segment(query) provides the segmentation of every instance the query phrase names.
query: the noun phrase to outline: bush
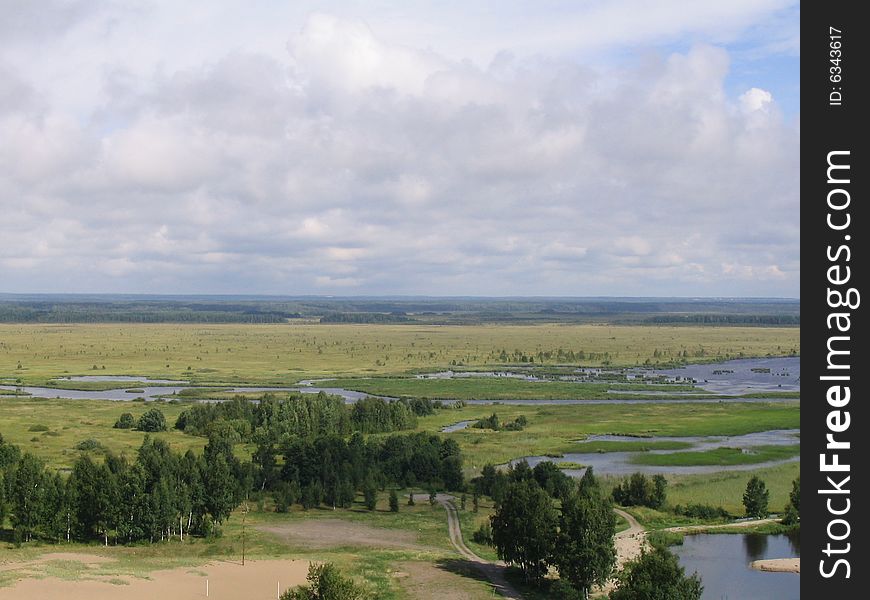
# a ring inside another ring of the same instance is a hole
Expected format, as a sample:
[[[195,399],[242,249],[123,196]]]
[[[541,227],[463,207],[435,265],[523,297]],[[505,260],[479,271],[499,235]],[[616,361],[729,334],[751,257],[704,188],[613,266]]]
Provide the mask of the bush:
[[[82,451],[90,451],[102,449],[103,445],[98,441],[92,438],[90,438],[80,442],[76,445],[76,449]]]
[[[309,570],[307,578],[308,584],[289,589],[280,596],[280,600],[369,600],[370,596],[367,592],[350,579],[343,576],[337,567],[332,562],[319,565],[311,564]]]
[[[28,428],[28,431],[33,432],[42,432],[49,431],[49,427],[43,424],[34,424]]]
[[[702,504],[689,504],[684,507],[680,505],[674,506],[674,512],[679,515],[706,520],[721,519],[728,519],[733,516],[723,508]]]
[[[162,412],[156,408],[152,408],[145,412],[139,419],[136,425],[136,430],[147,432],[159,432],[167,430],[166,419]]]
[[[117,429],[133,429],[136,425],[135,419],[131,413],[123,413],[116,422],[113,427]]]
[[[493,546],[492,528],[489,522],[484,522],[472,535],[472,540],[476,543],[483,545]]]

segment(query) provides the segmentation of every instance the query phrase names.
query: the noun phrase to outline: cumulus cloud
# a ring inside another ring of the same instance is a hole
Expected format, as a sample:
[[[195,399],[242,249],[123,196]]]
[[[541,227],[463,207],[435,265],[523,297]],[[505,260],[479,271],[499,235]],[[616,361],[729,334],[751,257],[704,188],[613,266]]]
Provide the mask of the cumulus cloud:
[[[98,95],[84,104],[63,104],[48,79],[27,80],[20,64],[5,62],[0,41],[0,76],[0,271],[7,291],[229,292],[233,293],[771,295],[798,295],[798,131],[783,117],[772,94],[755,86],[732,98],[724,91],[732,59],[724,47],[698,43],[683,51],[654,53],[607,69],[560,55],[498,53],[486,65],[388,39],[362,20],[316,12],[286,34],[279,52],[231,49],[207,58],[145,69],[142,56],[125,61],[104,57]]]

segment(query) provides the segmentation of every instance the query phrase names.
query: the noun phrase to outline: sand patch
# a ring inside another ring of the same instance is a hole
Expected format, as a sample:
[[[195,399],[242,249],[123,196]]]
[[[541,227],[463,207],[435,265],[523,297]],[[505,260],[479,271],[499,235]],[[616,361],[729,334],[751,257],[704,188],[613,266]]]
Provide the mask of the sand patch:
[[[149,574],[148,579],[120,576],[94,575],[100,579],[67,580],[54,577],[21,579],[13,585],[0,588],[0,600],[38,599],[43,600],[147,600],[161,599],[181,600],[206,598],[206,581],[208,581],[208,599],[213,600],[273,600],[277,594],[279,582],[281,592],[290,587],[304,583],[310,562],[303,560],[263,560],[259,561],[246,561],[245,567],[238,563],[217,562],[192,569],[188,567],[156,571]]]
[[[750,564],[751,568],[762,571],[775,572],[800,573],[800,558],[784,558],[782,559],[767,559],[754,561]]]
[[[412,599],[419,600],[482,600],[493,597],[488,585],[477,584],[463,576],[448,571],[432,563],[415,561],[402,563],[395,565],[402,570],[393,574]]]
[[[313,548],[356,547],[392,549],[428,550],[428,548],[420,544],[415,533],[407,531],[383,528],[337,519],[307,519],[290,524],[262,527],[258,529],[275,535],[294,547]]]

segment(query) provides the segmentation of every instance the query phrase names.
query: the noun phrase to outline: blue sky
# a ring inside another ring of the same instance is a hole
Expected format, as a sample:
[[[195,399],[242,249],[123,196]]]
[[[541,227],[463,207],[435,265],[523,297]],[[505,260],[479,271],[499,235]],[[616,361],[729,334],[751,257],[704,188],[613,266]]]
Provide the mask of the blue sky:
[[[45,292],[484,295],[799,296],[799,3],[784,0],[741,0],[691,3],[663,0],[496,2],[292,2],[97,0],[0,1],[0,292]]]

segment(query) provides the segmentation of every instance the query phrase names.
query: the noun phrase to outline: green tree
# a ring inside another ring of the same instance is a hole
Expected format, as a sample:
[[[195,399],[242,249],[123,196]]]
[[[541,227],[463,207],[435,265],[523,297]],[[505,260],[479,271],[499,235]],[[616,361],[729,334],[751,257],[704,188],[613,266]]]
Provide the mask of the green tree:
[[[768,516],[769,512],[768,507],[769,493],[764,482],[757,476],[752,476],[748,482],[743,497],[743,502],[747,516],[755,518],[764,518]]]
[[[789,496],[791,505],[799,512],[800,510],[800,475],[792,482],[792,489]]]
[[[389,496],[389,508],[391,512],[399,512],[399,503],[397,494],[395,490],[391,488]]]
[[[665,548],[655,547],[651,551],[643,552],[639,558],[629,563],[620,575],[617,589],[609,595],[610,600],[700,600],[703,589],[700,579],[696,574],[686,577],[684,568],[680,566],[677,557]]]
[[[785,525],[796,525],[800,520],[800,475],[792,483],[792,489],[789,496],[789,501],[785,508],[785,513],[782,519],[782,523]]]
[[[11,513],[11,524],[16,533],[25,541],[30,541],[36,530],[40,525],[44,510],[42,504],[45,491],[45,482],[46,478],[43,462],[30,453],[24,453],[18,462],[12,475],[10,503]]]
[[[369,511],[373,511],[376,509],[377,501],[377,488],[373,482],[370,481],[365,484],[363,491],[364,499],[364,503],[366,507]]]
[[[614,544],[614,539],[616,520],[610,503],[603,495],[598,485],[587,481],[576,493],[563,500],[559,522],[559,532],[552,561],[559,570],[560,577],[565,579],[585,597],[594,585],[601,585],[609,579],[616,562],[616,550]],[[591,479],[590,469],[586,473]]]
[[[113,427],[117,429],[132,429],[136,426],[136,422],[132,414],[127,411],[120,416],[116,422]]]
[[[219,453],[206,459],[205,471],[202,476],[205,487],[205,507],[215,525],[222,523],[230,514],[235,505],[234,496],[235,479],[224,455]]]
[[[550,497],[532,478],[519,481],[512,481],[506,485],[503,498],[491,518],[493,541],[499,557],[507,563],[518,565],[527,581],[537,581],[547,573],[549,559],[553,556],[558,522],[557,514]]]
[[[299,586],[289,589],[280,596],[280,600],[369,600],[370,596],[365,590],[350,579],[342,575],[338,568],[333,563],[317,564],[310,564],[306,585]]]
[[[167,430],[166,419],[162,412],[156,408],[151,408],[142,415],[137,422],[136,427],[137,430],[147,432],[159,432]]]
[[[662,474],[655,474],[652,478],[653,490],[650,498],[649,507],[656,509],[661,509],[664,505],[666,501],[666,496],[667,480]]]

